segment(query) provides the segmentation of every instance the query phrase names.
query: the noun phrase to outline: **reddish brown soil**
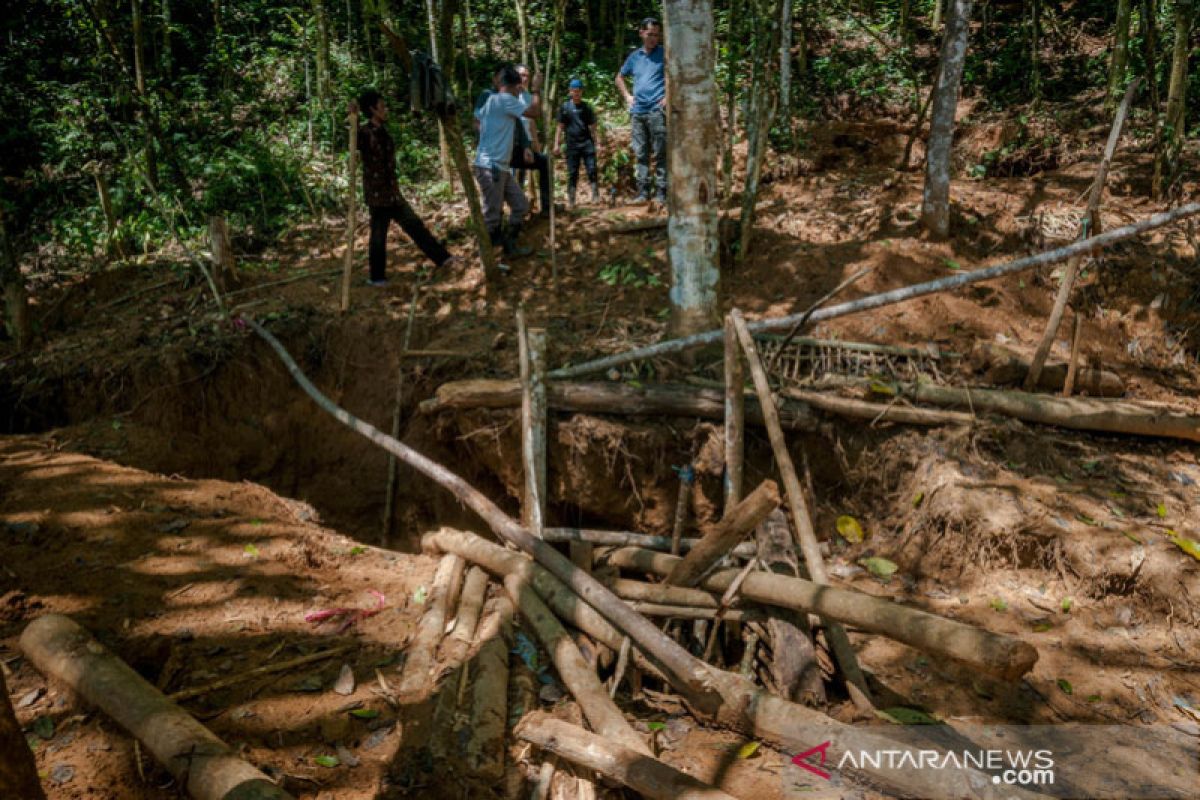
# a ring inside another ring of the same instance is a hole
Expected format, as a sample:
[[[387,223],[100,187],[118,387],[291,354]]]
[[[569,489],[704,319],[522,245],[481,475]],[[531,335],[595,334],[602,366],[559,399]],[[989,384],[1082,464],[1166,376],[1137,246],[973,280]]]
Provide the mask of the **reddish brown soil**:
[[[411,598],[432,576],[433,559],[353,547],[379,541],[386,457],[313,406],[254,335],[219,320],[200,285],[163,285],[165,268],[146,265],[89,275],[37,298],[47,335],[34,356],[0,361],[5,430],[38,432],[0,442],[0,640],[14,700],[43,687],[48,693],[17,711],[23,725],[51,716],[56,735],[36,745],[39,770],[73,767],[74,778],[49,785],[52,797],[172,797],[165,775],[147,759],[139,773],[131,740],[28,665],[14,649],[22,625],[46,610],[71,613],[154,683],[177,653],[169,690],[348,640],[362,644],[348,659],[361,682],[353,698],[331,693],[338,660],[210,695],[187,705],[301,797],[440,796],[418,757],[427,706],[393,708],[371,691],[376,667],[391,680],[420,609]],[[983,424],[968,434],[836,422],[829,435],[795,437],[811,463],[818,530],[832,541],[834,570],[845,584],[1028,639],[1042,655],[1028,681],[1008,686],[929,659],[880,637],[854,637],[882,695],[953,720],[1159,722],[1192,731],[1200,690],[1195,654],[1200,648],[1200,564],[1170,542],[1166,529],[1200,541],[1200,467],[1195,446],[1053,431],[1009,421]],[[427,418],[414,405],[446,379],[515,375],[514,312],[522,303],[533,324],[548,327],[556,365],[648,343],[665,335],[668,278],[665,231],[617,234],[613,227],[650,216],[646,209],[617,205],[562,215],[556,292],[546,252],[517,261],[487,305],[478,267],[434,276],[418,299],[413,348],[456,353],[401,360],[400,343],[420,264],[410,244],[392,244],[392,285],[380,291],[355,283],[350,315],[337,315],[335,277],[311,278],[236,296],[232,301],[276,331],[316,383],[340,404],[384,430],[390,429],[398,368],[405,364],[403,440],[462,474],[513,513],[521,484],[513,414],[474,412]],[[1103,130],[1088,131],[1056,154],[1057,172],[954,182],[956,238],[931,244],[918,233],[921,175],[894,172],[905,131],[880,123],[849,123],[816,130],[806,158],[776,160],[764,194],[785,204],[762,214],[747,263],[725,272],[724,303],[756,317],[797,312],[864,266],[874,270],[845,295],[860,296],[1012,258],[1071,239]],[[1115,248],[1086,270],[1084,356],[1123,375],[1130,395],[1197,411],[1200,299],[1195,239],[1181,226]],[[720,465],[704,469],[714,430],[687,420],[616,420],[576,415],[554,423],[551,456],[551,513],[561,522],[668,531],[677,491],[672,465],[702,461],[694,502],[701,522],[720,514]],[[996,342],[1029,353],[1039,338],[1058,281],[1050,269],[822,324],[816,336],[970,351],[977,342]],[[697,729],[669,747],[665,756],[745,797],[778,797],[785,756],[770,752],[739,760],[736,736]],[[248,287],[340,265],[332,219],[325,229],[305,228],[242,267]],[[442,491],[402,468],[394,546],[410,553],[432,525],[481,526]],[[1110,228],[1159,210],[1144,198],[1147,158],[1134,142],[1113,169],[1104,220]],[[302,617],[314,608],[371,604],[370,588],[386,594],[390,608],[339,637],[314,630]],[[1011,134],[979,120],[965,129],[961,155],[967,167]],[[748,483],[771,476],[772,464],[764,436],[750,434]],[[461,204],[428,212],[464,256]],[[861,572],[855,562],[872,553],[895,559],[901,571],[886,584]],[[381,712],[382,739],[339,709],[358,700]],[[869,534],[862,545],[838,544],[833,521],[854,514]],[[363,761],[328,770],[311,760],[340,744]],[[664,362],[627,370],[624,379],[648,380],[682,371]],[[598,275],[618,264],[632,284],[608,286]],[[665,710],[629,703],[637,719],[662,719]],[[536,222],[528,235],[545,248],[546,225]],[[295,689],[310,674],[321,678],[318,692]]]

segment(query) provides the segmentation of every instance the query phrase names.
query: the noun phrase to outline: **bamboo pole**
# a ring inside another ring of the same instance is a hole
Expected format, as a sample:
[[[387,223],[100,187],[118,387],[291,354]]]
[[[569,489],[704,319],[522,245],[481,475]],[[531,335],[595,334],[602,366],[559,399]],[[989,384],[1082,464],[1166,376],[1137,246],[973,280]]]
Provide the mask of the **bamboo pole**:
[[[744,460],[745,400],[745,380],[737,334],[731,319],[727,315],[724,325],[724,382],[725,386],[724,421],[724,447],[725,463],[724,486],[724,509],[729,510],[735,507],[741,499]]]
[[[349,151],[348,174],[348,200],[346,246],[346,252],[344,258],[340,304],[340,311],[345,314],[350,308],[350,291],[352,275],[355,231],[357,225],[356,210],[357,192],[356,181],[358,150],[357,144],[358,136],[358,109],[352,109],[349,114]]]
[[[543,712],[535,712],[525,716],[514,731],[518,737],[585,769],[592,770],[653,800],[737,800],[732,796],[672,767],[642,751],[637,751],[607,737],[586,731],[582,728],[554,718]]]
[[[810,580],[771,573],[751,573],[744,581],[741,592],[746,600],[812,613],[850,625],[865,632],[884,636],[931,655],[953,658],[1008,680],[1015,680],[1032,668],[1038,657],[1036,649],[1021,640],[852,590],[820,585]],[[622,548],[605,555],[602,560],[603,565],[639,572],[666,576],[677,565],[678,557],[635,548]],[[705,591],[725,592],[737,577],[739,570],[723,569],[706,576],[699,584]]]
[[[1141,82],[1139,78],[1131,82],[1116,112],[1105,150],[1092,184],[1085,216],[1081,229],[1081,237],[1086,237],[1089,232],[1094,234],[1100,232],[1100,219],[1099,208],[1111,163],[1118,145],[1129,108]],[[1041,339],[1033,357],[1024,385],[1026,392],[1035,389],[1059,328],[1083,258],[1080,254],[1068,260],[1055,302]]]
[[[1193,202],[1149,217],[1139,222],[1103,233],[1063,247],[993,266],[887,291],[817,310],[808,321],[816,323],[854,314],[932,294],[938,293],[1060,262],[1077,255],[1085,255],[1148,232],[1200,214],[1200,202]],[[718,343],[723,335],[723,330],[716,330],[669,340],[551,371],[547,378],[559,380],[600,372],[632,362],[666,356]],[[752,334],[786,330],[805,317],[805,313],[756,321],[748,326]]]
[[[526,325],[523,310],[517,310],[520,376],[522,391],[521,414],[522,446],[525,486],[522,507],[522,524],[536,536],[542,538],[546,514],[547,458],[547,413],[546,390],[544,379],[546,334],[544,329],[529,329]]]
[[[237,756],[235,751],[161,693],[68,617],[50,613],[31,622],[20,636],[20,650],[42,672],[66,684],[91,704],[96,706],[142,743],[196,800],[291,800],[292,796],[270,781],[265,775]]]
[[[796,471],[774,409],[774,403],[767,377],[760,361],[755,343],[739,310],[734,308],[730,314],[747,362],[764,414],[775,460],[782,479],[798,545],[813,582],[826,586],[829,581],[812,522]],[[828,620],[826,634],[835,657],[845,676],[848,685],[857,689],[861,697],[850,691],[857,707],[869,710],[873,708],[865,676],[859,667],[856,654],[842,626],[834,620]]]

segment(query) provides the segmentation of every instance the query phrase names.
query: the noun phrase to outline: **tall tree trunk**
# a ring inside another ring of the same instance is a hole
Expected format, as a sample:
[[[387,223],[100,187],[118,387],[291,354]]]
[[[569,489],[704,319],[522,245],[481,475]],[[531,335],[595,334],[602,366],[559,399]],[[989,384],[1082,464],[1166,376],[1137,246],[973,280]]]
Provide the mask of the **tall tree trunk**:
[[[171,0],[160,0],[160,11],[162,31],[162,38],[159,67],[160,72],[163,78],[170,79],[172,71],[171,4]]]
[[[927,163],[922,212],[922,224],[934,237],[943,238],[949,236],[950,222],[950,186],[955,116],[967,48],[972,0],[951,0],[940,58],[940,70],[932,104],[930,133],[927,148]]]
[[[6,321],[6,325],[10,335],[16,342],[18,350],[26,350],[33,337],[28,305],[28,295],[24,279],[20,271],[15,245],[2,209],[0,209],[0,285],[3,289]]]
[[[1113,48],[1110,61],[1106,103],[1109,108],[1114,108],[1123,91],[1129,56],[1128,50],[1132,7],[1132,0],[1119,0],[1113,40]]]
[[[1042,99],[1041,80],[1041,19],[1042,15],[1041,0],[1029,0],[1030,56],[1030,78],[1032,99],[1035,106],[1039,105]]]
[[[936,32],[941,28],[943,19],[946,0],[935,0],[934,8],[931,23],[931,28]]]
[[[142,0],[131,0],[134,67],[135,87],[141,101],[139,105],[139,114],[143,134],[145,167],[148,176],[154,186],[159,186],[158,166],[155,148],[155,138],[148,112],[149,99],[147,95],[145,75],[144,54],[144,30],[142,22]]]
[[[717,313],[719,268],[718,257],[717,177],[716,166],[720,143],[720,129],[715,74],[714,26],[712,0],[665,0],[668,57],[666,63],[668,98],[667,148],[670,215],[668,229],[672,282],[670,293],[673,330],[677,336],[704,331],[714,324]]]
[[[330,38],[328,14],[324,0],[312,0],[312,5],[317,31],[316,66],[317,93],[322,108],[327,109],[331,99],[330,66]]]
[[[911,12],[911,0],[900,0],[900,6],[898,20],[898,36],[903,46],[910,47],[912,43],[911,38],[912,31]]]
[[[1145,72],[1151,109],[1153,150],[1155,154],[1150,196],[1156,200],[1161,194],[1163,158],[1163,128],[1162,124],[1161,91],[1158,76],[1158,39],[1157,18],[1158,4],[1157,0],[1140,0],[1140,34]]]
[[[741,213],[735,263],[741,264],[748,255],[752,238],[760,177],[778,99],[775,71],[773,67],[778,35],[778,9],[771,0],[751,0],[757,24],[761,28],[755,38],[751,104],[746,121],[747,155],[745,180],[741,201]]]
[[[792,37],[792,0],[780,0],[781,4],[779,45],[779,102],[778,107],[784,116],[785,124],[791,129],[791,59]]]
[[[521,63],[529,64],[529,54],[530,50],[529,41],[529,25],[526,7],[525,0],[515,0],[516,13],[520,38]]]
[[[725,97],[726,105],[726,127],[722,159],[721,195],[727,208],[732,208],[733,198],[733,182],[734,148],[737,138],[737,115],[738,67],[741,52],[742,12],[746,0],[731,0],[730,11],[727,16]]]
[[[437,0],[425,0],[429,33],[429,40],[430,54],[435,62],[440,63],[438,8]],[[453,185],[453,176],[451,156],[447,139],[447,133],[445,125],[439,125],[439,159],[442,177],[447,184]]]
[[[1175,38],[1166,114],[1166,123],[1170,131],[1170,144],[1173,149],[1177,148],[1182,139],[1186,123],[1185,106],[1187,90],[1187,76],[1190,51],[1190,36],[1192,28],[1194,12],[1194,0],[1175,0]]]

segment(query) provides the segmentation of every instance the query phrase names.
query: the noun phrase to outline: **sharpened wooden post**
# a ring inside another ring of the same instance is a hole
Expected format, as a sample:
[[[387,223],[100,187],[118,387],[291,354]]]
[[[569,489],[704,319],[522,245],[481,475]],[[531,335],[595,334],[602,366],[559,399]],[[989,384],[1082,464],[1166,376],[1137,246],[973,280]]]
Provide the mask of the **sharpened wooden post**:
[[[773,396],[754,341],[739,310],[735,308],[730,314],[745,356],[763,412],[774,455],[782,478],[799,548],[804,558],[810,576],[816,584],[828,585],[829,581],[813,525],[802,490],[778,417]],[[866,680],[858,664],[856,655],[843,627],[836,621],[826,619],[826,633],[836,659],[844,674],[856,706],[865,710],[873,709]],[[862,697],[857,696],[854,689],[861,693]]]
[[[774,481],[768,480],[762,483],[744,500],[728,512],[721,522],[702,538],[700,542],[682,559],[667,578],[667,583],[676,586],[690,587],[695,585],[706,572],[781,504],[778,488]]]
[[[70,618],[50,613],[31,622],[20,636],[20,649],[41,672],[65,683],[92,705],[97,706],[146,747],[195,800],[291,800],[292,796],[270,781],[265,775],[237,756],[236,752],[150,684]]]
[[[545,370],[546,333],[544,329],[526,327],[523,311],[518,311],[518,324],[520,367],[520,376],[522,387],[522,447],[525,478],[525,490],[522,508],[522,523],[541,539],[545,522],[547,469],[546,464],[547,422],[547,408]]]
[[[745,415],[745,381],[740,349],[735,328],[731,319],[727,315],[724,326],[724,367],[725,389],[724,438],[725,465],[724,488],[724,507],[726,514],[737,505],[741,498],[743,476]]]
[[[349,151],[348,174],[348,192],[346,249],[343,268],[340,304],[340,310],[343,314],[349,310],[350,302],[350,290],[352,277],[355,231],[357,224],[357,207],[356,203],[357,195],[356,177],[358,156],[357,149],[359,121],[358,110],[352,110],[349,115]]]

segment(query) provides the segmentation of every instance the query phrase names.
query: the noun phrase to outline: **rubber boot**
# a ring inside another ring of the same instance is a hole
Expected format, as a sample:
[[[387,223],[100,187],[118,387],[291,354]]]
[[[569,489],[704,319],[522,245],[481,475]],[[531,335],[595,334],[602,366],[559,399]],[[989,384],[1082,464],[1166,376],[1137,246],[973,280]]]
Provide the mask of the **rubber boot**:
[[[597,182],[591,182],[591,190],[592,202],[597,204],[601,202],[600,192],[599,187]]]
[[[568,210],[574,210],[576,206],[576,187],[573,186],[568,188]]]
[[[513,257],[521,257],[530,255],[533,251],[533,248],[520,246],[517,242],[521,231],[521,225],[510,225],[506,232],[503,241],[504,254]]]

